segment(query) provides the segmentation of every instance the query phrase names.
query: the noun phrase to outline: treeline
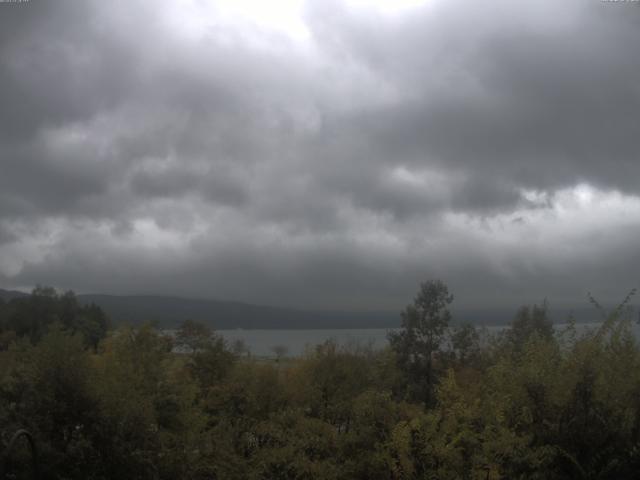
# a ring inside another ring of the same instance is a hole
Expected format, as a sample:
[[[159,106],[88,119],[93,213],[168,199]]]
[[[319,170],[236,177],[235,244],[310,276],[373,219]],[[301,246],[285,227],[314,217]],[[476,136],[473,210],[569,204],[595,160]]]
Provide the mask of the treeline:
[[[59,295],[53,287],[39,287],[35,288],[29,296],[17,297],[6,302],[0,297],[0,350],[5,350],[15,340],[19,338],[26,338],[33,344],[37,343],[48,331],[51,326],[56,324],[70,334],[79,333],[86,345],[96,349],[100,340],[105,337],[109,327],[109,320],[101,308],[94,304],[80,305],[74,293],[70,291]]]
[[[107,329],[106,319],[97,307],[78,307],[71,293],[60,295],[49,289],[37,289],[30,297],[0,304],[0,428],[3,443],[15,431],[24,427],[33,433],[39,448],[43,477],[54,479],[359,479],[633,479],[640,473],[640,352],[624,304],[612,312],[596,330],[578,333],[573,325],[554,332],[545,304],[519,309],[510,329],[488,338],[471,326],[452,327],[448,307],[453,299],[443,283],[435,281],[422,284],[414,302],[402,314],[402,327],[383,350],[325,342],[298,359],[258,360],[231,350],[219,336],[197,322],[186,322],[172,339],[151,327]],[[27,472],[26,453],[18,451],[12,455],[15,475]]]

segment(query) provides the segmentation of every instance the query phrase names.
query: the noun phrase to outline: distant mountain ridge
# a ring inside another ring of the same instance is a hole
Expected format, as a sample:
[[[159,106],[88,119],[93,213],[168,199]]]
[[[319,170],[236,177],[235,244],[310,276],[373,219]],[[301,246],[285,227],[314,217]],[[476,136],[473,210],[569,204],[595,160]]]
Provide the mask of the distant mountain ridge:
[[[163,328],[174,328],[182,321],[188,319],[200,321],[209,325],[215,329],[291,329],[336,328],[390,328],[398,325],[398,314],[386,312],[330,312],[310,311],[249,304],[240,302],[184,298],[171,296],[135,295],[77,294],[78,301],[82,304],[94,303],[102,308],[115,324],[124,324],[137,325],[147,322],[152,322]],[[0,298],[6,301],[16,298],[27,297],[27,293],[16,291],[0,289]]]
[[[28,296],[29,294],[20,291],[0,289],[0,299],[5,300],[3,301],[8,301],[14,298],[19,298]]]
[[[383,312],[328,312],[312,311],[248,304],[239,302],[182,298],[178,297],[144,295],[132,296],[122,296],[94,294],[77,295],[81,303],[94,303],[102,308],[115,323],[139,324],[147,321],[156,322],[161,326],[167,328],[175,327],[179,322],[188,319],[200,321],[209,325],[215,329],[292,329],[337,328],[391,328],[397,326],[399,322],[397,313]]]
[[[203,322],[215,329],[339,329],[395,328],[400,326],[400,309],[396,311],[351,312],[347,311],[319,311],[257,305],[240,302],[184,298],[168,296],[138,295],[78,294],[78,301],[83,304],[94,303],[102,308],[115,324],[139,325],[145,322],[152,322],[163,328],[175,328],[181,321],[189,319]],[[488,309],[457,309],[454,304],[452,311],[455,322],[469,322],[478,326],[505,325],[512,320],[516,312],[515,308],[499,307]],[[591,322],[600,320],[598,312],[589,306],[571,309],[565,308],[551,308],[551,315],[555,322],[565,322],[572,312],[578,322]],[[0,289],[0,298],[7,301],[13,298],[27,297],[27,293],[11,290]]]

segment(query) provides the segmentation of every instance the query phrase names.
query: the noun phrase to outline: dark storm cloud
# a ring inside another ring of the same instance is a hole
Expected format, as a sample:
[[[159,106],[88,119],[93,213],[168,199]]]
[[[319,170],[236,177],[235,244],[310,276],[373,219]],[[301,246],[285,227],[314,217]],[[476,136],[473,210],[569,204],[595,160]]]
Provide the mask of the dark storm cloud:
[[[18,238],[16,234],[11,230],[9,226],[0,223],[0,245],[18,240]]]
[[[0,279],[9,286],[49,283],[85,291],[178,293],[280,304],[395,307],[409,298],[416,282],[430,276],[444,277],[468,301],[516,301],[558,293],[564,302],[583,294],[586,287],[618,278],[630,284],[638,278],[621,259],[638,256],[631,237],[638,232],[639,159],[640,59],[632,50],[640,41],[640,10],[633,5],[586,1],[516,3],[499,0],[491,4],[436,0],[389,15],[335,1],[307,1],[304,17],[311,35],[304,43],[246,22],[214,18],[201,30],[179,22],[177,3],[34,1],[0,7]],[[595,244],[579,236],[598,228],[596,218],[611,222],[609,237]],[[611,216],[585,200],[591,195],[614,205]],[[551,253],[567,237],[578,247],[557,255]],[[574,194],[572,189],[584,184],[595,190]]]
[[[509,2],[494,2],[490,8],[486,3],[435,2],[423,8],[422,12],[397,22],[386,24],[376,17],[364,21],[356,13],[345,8],[337,14],[338,22],[330,15],[308,15],[318,35],[338,52],[347,52],[407,95],[404,99],[363,114],[353,134],[366,136],[390,162],[400,158],[416,164],[438,164],[501,177],[517,186],[552,189],[582,181],[637,193],[639,185],[632,179],[639,174],[638,150],[635,139],[640,132],[637,112],[640,107],[638,80],[640,61],[629,49],[640,41],[638,25],[640,11],[636,8],[614,8],[602,2],[564,2],[562,6],[549,2],[539,2],[526,7]],[[495,192],[510,205],[516,200]]]
[[[136,70],[129,46],[116,35],[110,35],[100,23],[90,2],[79,3],[70,1],[52,2],[35,0],[28,6],[9,6],[3,9],[0,18],[2,68],[0,72],[1,91],[0,96],[3,111],[0,121],[3,140],[20,139],[34,134],[42,127],[84,120],[101,110],[109,108],[121,100],[134,80]]]

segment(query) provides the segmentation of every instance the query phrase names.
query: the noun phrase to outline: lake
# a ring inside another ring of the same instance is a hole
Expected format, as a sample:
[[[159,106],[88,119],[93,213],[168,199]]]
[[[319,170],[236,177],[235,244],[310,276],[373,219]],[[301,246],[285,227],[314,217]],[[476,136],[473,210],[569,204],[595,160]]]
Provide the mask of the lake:
[[[218,334],[222,335],[230,345],[239,340],[243,341],[252,355],[270,357],[276,356],[272,350],[273,346],[284,346],[287,350],[287,356],[298,356],[304,353],[306,348],[320,344],[327,340],[332,339],[341,345],[356,343],[363,345],[370,345],[374,348],[382,348],[387,345],[387,334],[394,329],[338,329],[270,330],[253,330],[235,329],[233,330],[217,330]],[[597,327],[597,323],[576,324],[578,331]],[[496,333],[507,327],[504,326],[485,327],[488,333]],[[640,327],[634,323],[634,332],[640,338]],[[563,329],[567,324],[555,324],[556,329]]]

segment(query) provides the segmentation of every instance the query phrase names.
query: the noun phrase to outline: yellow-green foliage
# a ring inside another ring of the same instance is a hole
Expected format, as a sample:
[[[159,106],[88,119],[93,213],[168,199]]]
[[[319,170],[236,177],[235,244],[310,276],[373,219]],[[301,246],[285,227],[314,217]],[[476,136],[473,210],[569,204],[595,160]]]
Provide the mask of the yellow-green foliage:
[[[617,314],[589,333],[578,334],[575,326],[550,336],[547,329],[529,328],[527,336],[506,333],[463,354],[441,351],[432,358],[436,384],[434,405],[407,402],[406,380],[393,351],[341,346],[329,341],[297,359],[270,361],[239,358],[214,334],[191,323],[180,339],[192,347],[174,351],[172,340],[149,326],[114,330],[95,349],[77,332],[53,322],[34,343],[27,337],[4,335],[4,339],[12,338],[0,353],[0,427],[4,438],[20,427],[33,431],[40,449],[45,478],[92,479],[130,478],[135,479],[363,480],[464,479],[633,479],[640,470],[640,352],[628,320]]]

